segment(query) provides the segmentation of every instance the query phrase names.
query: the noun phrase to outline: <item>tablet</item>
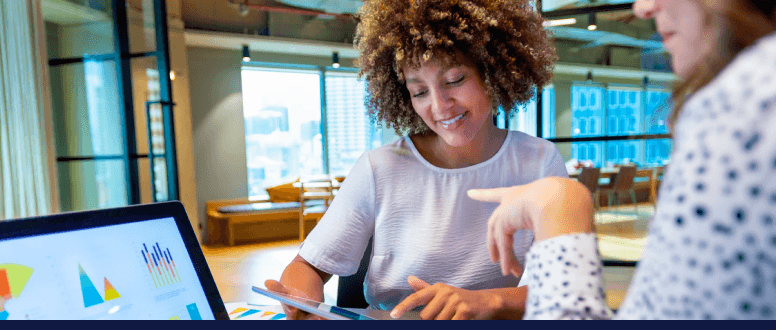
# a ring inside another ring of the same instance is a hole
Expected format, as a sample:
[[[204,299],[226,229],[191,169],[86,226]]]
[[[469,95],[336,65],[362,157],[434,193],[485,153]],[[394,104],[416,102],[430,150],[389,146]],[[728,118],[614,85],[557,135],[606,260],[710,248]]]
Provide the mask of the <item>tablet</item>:
[[[322,317],[331,320],[375,320],[375,319],[359,313],[307,299],[276,292],[270,291],[266,289],[253,286],[252,288],[254,292],[261,294],[279,301],[281,303],[293,306],[302,310]]]

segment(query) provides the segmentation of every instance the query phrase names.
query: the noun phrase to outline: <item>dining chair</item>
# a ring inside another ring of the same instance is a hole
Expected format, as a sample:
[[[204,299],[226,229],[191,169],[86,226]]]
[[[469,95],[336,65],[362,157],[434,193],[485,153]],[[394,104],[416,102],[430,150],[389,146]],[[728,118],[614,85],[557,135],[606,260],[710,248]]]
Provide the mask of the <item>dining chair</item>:
[[[662,179],[663,175],[665,171],[665,166],[660,166],[658,167],[654,167],[650,184],[650,203],[656,206],[658,187]]]
[[[607,193],[608,197],[608,206],[611,207],[612,201],[616,197],[617,204],[619,204],[620,194],[624,192],[628,192],[634,205],[636,214],[638,214],[638,206],[637,204],[634,186],[634,179],[636,175],[637,169],[635,166],[622,166],[610,181],[610,183],[599,188],[601,193]]]
[[[591,193],[594,201],[594,211],[600,207],[599,194],[599,182],[601,170],[600,168],[587,168],[582,168],[582,169],[578,177],[578,182],[582,183]]]
[[[317,224],[323,216],[334,197],[334,192],[332,180],[329,176],[312,176],[310,177],[303,177],[298,181],[300,210],[299,214],[299,233],[300,241],[303,241],[306,236],[305,225],[305,219],[314,218]],[[321,205],[305,205],[310,201],[316,200],[322,200],[325,202]]]

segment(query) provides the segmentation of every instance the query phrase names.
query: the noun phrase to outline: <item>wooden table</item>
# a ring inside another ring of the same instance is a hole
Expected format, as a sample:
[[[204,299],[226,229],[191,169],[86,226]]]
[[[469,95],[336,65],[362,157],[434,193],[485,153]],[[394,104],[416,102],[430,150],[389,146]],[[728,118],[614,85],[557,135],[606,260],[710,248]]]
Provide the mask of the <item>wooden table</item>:
[[[600,178],[605,178],[609,179],[619,172],[619,168],[615,168],[609,167],[607,168],[601,168],[600,174]],[[568,173],[570,179],[578,179],[578,178],[582,171],[582,169],[577,169]]]
[[[619,167],[614,168],[608,167],[610,168],[601,168],[600,175],[600,179],[610,179],[616,175],[619,171]],[[641,168],[637,170],[635,178],[644,177],[652,179],[653,178],[654,168]],[[570,179],[578,179],[578,178],[582,171],[581,169],[577,169],[568,173]]]

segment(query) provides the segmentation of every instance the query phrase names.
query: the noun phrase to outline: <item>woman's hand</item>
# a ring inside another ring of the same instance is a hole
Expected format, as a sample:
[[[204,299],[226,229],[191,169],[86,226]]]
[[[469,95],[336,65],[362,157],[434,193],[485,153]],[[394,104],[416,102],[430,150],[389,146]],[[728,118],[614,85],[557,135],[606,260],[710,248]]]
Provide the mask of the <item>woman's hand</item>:
[[[468,194],[471,198],[482,201],[501,203],[488,220],[487,245],[493,262],[500,262],[503,275],[511,274],[517,277],[522,273],[522,269],[514,255],[513,238],[518,229],[533,230],[535,240],[539,241],[558,236],[575,233],[594,232],[591,194],[584,185],[572,180],[554,177],[541,179],[525,185],[485,190],[469,190]]]
[[[391,316],[395,318],[401,317],[405,312],[413,309],[418,306],[427,305],[420,313],[421,319],[451,320],[488,319],[503,307],[503,297],[482,291],[472,291],[454,287],[441,283],[430,285],[414,276],[408,276],[408,282],[415,292],[404,300],[392,310]]]
[[[291,287],[287,287],[275,280],[265,280],[265,286],[268,290],[307,299],[310,297],[300,290]],[[286,315],[287,320],[323,320],[324,318],[298,309],[298,308],[284,304],[281,304]]]

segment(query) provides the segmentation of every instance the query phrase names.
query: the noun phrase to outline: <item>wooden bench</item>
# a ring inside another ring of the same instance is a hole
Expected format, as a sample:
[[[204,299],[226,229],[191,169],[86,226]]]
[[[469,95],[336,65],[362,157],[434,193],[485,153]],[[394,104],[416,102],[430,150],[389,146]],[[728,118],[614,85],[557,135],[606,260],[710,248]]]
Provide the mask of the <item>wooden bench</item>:
[[[299,228],[300,210],[298,202],[273,203],[267,199],[253,199],[244,198],[236,199],[210,201],[206,203],[208,238],[207,243],[211,245],[218,244],[235,245],[235,241],[266,241],[295,238],[299,238]],[[313,229],[320,215],[310,214],[304,217],[306,235]]]

